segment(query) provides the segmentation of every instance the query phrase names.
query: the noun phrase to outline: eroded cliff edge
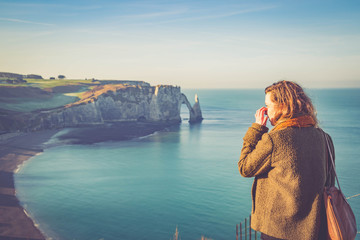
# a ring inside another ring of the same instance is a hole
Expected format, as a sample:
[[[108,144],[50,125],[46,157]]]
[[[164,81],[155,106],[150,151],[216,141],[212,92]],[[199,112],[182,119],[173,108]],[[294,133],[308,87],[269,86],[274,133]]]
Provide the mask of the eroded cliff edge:
[[[39,110],[28,113],[12,113],[8,112],[10,119],[1,123],[2,131],[35,131],[49,129],[58,129],[72,127],[107,126],[114,124],[125,123],[138,123],[160,124],[169,125],[181,123],[180,110],[183,103],[189,108],[190,123],[202,122],[202,114],[197,96],[194,106],[192,107],[186,97],[181,91],[180,87],[167,85],[150,86],[149,84],[130,84],[113,82],[109,84],[105,83],[92,86],[90,90],[83,93],[79,101],[60,107],[53,109]]]

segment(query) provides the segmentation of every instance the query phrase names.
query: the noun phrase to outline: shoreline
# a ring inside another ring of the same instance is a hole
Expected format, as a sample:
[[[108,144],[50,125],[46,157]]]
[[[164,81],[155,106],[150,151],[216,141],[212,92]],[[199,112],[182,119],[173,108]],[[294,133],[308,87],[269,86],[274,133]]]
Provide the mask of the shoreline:
[[[48,130],[40,132],[16,134],[0,141],[0,239],[15,239],[44,240],[46,239],[45,234],[39,230],[36,223],[30,217],[22,206],[16,195],[14,175],[21,167],[25,161],[43,152],[44,147],[42,145],[58,132],[58,130]]]
[[[51,239],[46,234],[40,230],[41,228],[28,214],[21,204],[16,195],[15,182],[14,176],[21,168],[25,161],[42,153],[45,149],[64,144],[90,144],[107,141],[121,141],[128,140],[140,137],[144,137],[173,126],[173,124],[142,124],[129,123],[125,124],[120,124],[114,127],[86,128],[72,128],[59,136],[56,136],[60,143],[43,145],[52,138],[65,129],[53,130],[44,130],[36,132],[9,134],[8,138],[0,135],[0,230],[0,239],[33,240],[42,240]]]

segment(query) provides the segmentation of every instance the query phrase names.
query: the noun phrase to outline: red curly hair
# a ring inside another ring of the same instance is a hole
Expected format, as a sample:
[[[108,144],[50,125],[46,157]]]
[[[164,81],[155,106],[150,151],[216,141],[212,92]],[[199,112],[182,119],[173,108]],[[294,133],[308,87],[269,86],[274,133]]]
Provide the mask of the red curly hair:
[[[310,98],[306,94],[301,86],[294,82],[282,80],[272,84],[265,89],[265,94],[271,93],[270,98],[279,108],[279,110],[274,119],[276,124],[280,122],[286,121],[286,120],[304,115],[308,115],[312,117],[315,122],[316,127],[318,123],[316,115],[316,111],[314,107]]]

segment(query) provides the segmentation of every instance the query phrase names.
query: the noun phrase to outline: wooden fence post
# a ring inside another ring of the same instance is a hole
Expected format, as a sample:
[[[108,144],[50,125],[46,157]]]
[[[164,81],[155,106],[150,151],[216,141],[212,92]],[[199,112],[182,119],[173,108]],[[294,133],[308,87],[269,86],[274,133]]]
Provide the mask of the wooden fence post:
[[[251,214],[249,217],[249,240],[251,240],[252,236],[251,227]]]
[[[242,223],[240,223],[240,240],[242,240]]]
[[[245,217],[245,230],[244,228],[245,236],[245,240],[247,240],[247,220]]]
[[[238,225],[236,225],[236,240],[238,240]]]
[[[244,233],[244,239],[247,240],[248,240],[248,237],[247,237],[249,234],[249,240],[252,240],[252,236],[256,240],[258,239],[257,235],[257,231],[251,229],[251,214],[249,215],[249,219],[245,218],[244,232],[243,229],[243,224],[241,221],[239,225],[236,224],[236,240],[243,240],[243,231]],[[249,228],[249,232],[248,234],[248,229],[246,228]],[[240,233],[240,238],[239,235],[239,231]],[[254,231],[254,235],[253,233]]]

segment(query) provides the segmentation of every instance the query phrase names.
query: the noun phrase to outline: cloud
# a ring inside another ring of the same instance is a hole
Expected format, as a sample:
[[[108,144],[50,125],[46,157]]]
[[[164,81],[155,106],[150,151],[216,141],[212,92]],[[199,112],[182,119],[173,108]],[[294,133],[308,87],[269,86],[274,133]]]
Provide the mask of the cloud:
[[[94,10],[98,9],[103,8],[103,5],[86,5],[88,4],[82,5],[58,3],[22,3],[4,2],[0,2],[0,6],[9,7],[14,8],[12,9],[21,8],[27,9],[31,8],[39,10],[40,9],[60,9],[79,10]]]
[[[181,22],[187,22],[203,20],[224,18],[238,15],[269,10],[276,8],[278,6],[263,6],[259,7],[249,8],[229,11],[229,9],[219,13],[219,9],[209,9],[200,11],[192,11],[188,8],[184,8],[180,10],[175,11],[153,12],[142,14],[126,15],[119,17],[122,19],[134,20],[135,19],[141,20],[145,18],[152,18],[169,17],[162,21],[152,21],[142,22],[142,25],[146,25],[163,24]]]
[[[226,12],[218,14],[211,15],[207,15],[196,17],[180,19],[177,20],[190,21],[195,20],[214,19],[229,17],[239,15],[248,13],[257,12],[268,10],[275,8],[277,7],[275,6],[263,6],[265,7],[252,8],[239,10],[237,11]]]
[[[14,22],[19,23],[32,24],[46,26],[54,26],[54,24],[44,23],[40,22],[36,22],[24,20],[19,19],[5,18],[0,18],[0,21]]]
[[[119,18],[135,19],[151,18],[162,17],[176,15],[182,14],[186,12],[186,10],[184,9],[182,10],[170,11],[156,12],[141,14],[127,15],[119,16]]]

